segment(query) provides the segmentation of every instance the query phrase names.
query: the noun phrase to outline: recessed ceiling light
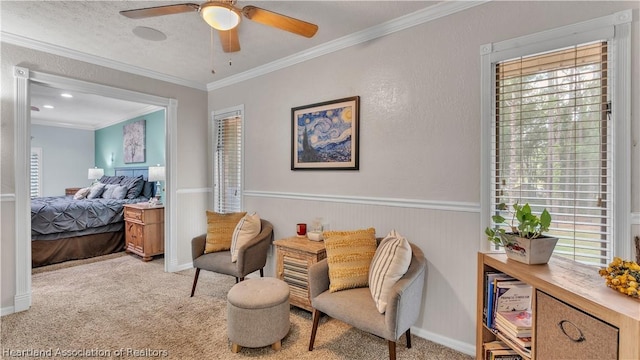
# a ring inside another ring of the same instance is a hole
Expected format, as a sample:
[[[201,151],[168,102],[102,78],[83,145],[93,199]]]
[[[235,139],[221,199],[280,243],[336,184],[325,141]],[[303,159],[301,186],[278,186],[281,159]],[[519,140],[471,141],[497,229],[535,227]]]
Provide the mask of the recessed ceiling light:
[[[61,93],[61,96],[67,98],[73,98],[73,95],[72,95],[68,93]]]
[[[131,31],[137,36],[143,39],[153,41],[161,41],[166,39],[167,37],[165,34],[158,30],[148,27],[137,26]]]
[[[52,109],[55,107],[51,105],[43,105],[43,107],[48,109]]]

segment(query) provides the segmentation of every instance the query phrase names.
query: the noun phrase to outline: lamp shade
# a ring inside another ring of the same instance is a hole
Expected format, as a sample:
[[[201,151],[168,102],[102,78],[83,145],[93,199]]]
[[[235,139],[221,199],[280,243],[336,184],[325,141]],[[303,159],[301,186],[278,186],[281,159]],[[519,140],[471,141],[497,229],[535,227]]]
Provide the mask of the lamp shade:
[[[93,180],[100,179],[104,174],[104,169],[95,167],[96,168],[92,168],[88,169],[88,179]]]
[[[226,31],[235,28],[239,23],[241,19],[240,15],[234,7],[227,4],[215,2],[210,2],[203,5],[200,10],[202,18],[212,27],[221,31]]]
[[[159,166],[153,166],[149,167],[148,174],[148,181],[152,182],[159,181],[164,181],[165,179],[165,166],[161,166],[157,165]]]

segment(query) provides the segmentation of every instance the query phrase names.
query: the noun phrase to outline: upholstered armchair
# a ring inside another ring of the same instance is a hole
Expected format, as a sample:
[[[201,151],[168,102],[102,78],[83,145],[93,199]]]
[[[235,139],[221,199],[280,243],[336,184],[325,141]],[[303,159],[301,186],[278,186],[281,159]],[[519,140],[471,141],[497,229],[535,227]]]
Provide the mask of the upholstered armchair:
[[[316,335],[320,317],[323,313],[333,318],[344,322],[352,326],[387,340],[390,360],[396,360],[396,343],[402,334],[406,335],[407,348],[411,348],[411,341],[410,328],[418,318],[421,307],[423,291],[426,273],[426,262],[423,252],[416,246],[411,243],[412,253],[412,258],[407,272],[394,285],[389,296],[385,313],[381,314],[377,309],[369,288],[357,288],[330,293],[327,258],[311,266],[309,270],[309,279],[310,295],[313,308],[313,323],[309,346],[309,351],[313,350]]]
[[[192,253],[193,265],[196,269],[191,294],[191,298],[194,295],[200,271],[202,269],[235,277],[237,282],[244,280],[245,276],[258,270],[260,271],[260,277],[264,276],[263,269],[266,264],[267,256],[270,246],[273,240],[273,228],[271,223],[261,218],[261,230],[259,234],[246,243],[239,247],[237,262],[233,263],[230,250],[209,253],[205,254],[206,234],[201,235],[192,239]]]

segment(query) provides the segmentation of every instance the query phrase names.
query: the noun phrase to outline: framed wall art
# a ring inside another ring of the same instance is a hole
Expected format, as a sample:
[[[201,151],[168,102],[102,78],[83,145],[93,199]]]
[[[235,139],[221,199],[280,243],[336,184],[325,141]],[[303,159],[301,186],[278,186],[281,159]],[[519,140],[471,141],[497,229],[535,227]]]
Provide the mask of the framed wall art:
[[[140,120],[135,122],[130,123],[123,126],[123,153],[124,163],[140,163],[145,162],[145,140],[146,120]]]
[[[291,170],[359,170],[359,96],[346,98],[291,108],[292,133],[291,156]]]

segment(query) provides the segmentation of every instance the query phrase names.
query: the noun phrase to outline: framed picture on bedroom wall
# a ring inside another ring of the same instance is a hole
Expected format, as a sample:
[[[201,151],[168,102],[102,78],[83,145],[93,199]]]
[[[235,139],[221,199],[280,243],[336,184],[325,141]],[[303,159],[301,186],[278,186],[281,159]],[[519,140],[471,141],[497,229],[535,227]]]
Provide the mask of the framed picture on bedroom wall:
[[[130,123],[123,126],[123,147],[124,163],[140,163],[145,162],[145,138],[146,120],[140,120],[135,122]]]
[[[291,144],[291,170],[359,170],[359,95],[335,100],[291,108],[292,133]]]

